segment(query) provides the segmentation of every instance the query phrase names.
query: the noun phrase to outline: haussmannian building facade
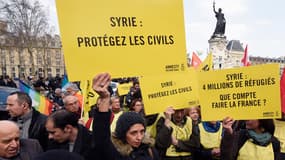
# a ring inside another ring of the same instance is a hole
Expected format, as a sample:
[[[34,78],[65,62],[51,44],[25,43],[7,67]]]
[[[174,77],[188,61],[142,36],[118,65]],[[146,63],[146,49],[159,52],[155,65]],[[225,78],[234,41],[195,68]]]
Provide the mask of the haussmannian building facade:
[[[4,22],[0,21],[0,75],[7,75],[13,78],[27,78],[28,76],[49,77],[62,76],[65,72],[64,58],[62,53],[62,49],[60,37],[57,35],[54,36],[46,35],[40,38],[38,38],[32,47],[32,54],[29,53],[27,47],[17,45],[16,40],[17,42],[17,37],[11,33],[7,32],[7,26]]]
[[[270,63],[279,63],[280,65],[280,75],[281,75],[285,66],[285,56],[277,58],[271,58],[265,57],[267,58],[256,56],[250,56],[249,58],[251,65],[267,64]]]
[[[213,63],[217,65],[216,69],[217,68],[234,68],[241,67],[242,65],[241,59],[242,59],[244,55],[244,51],[243,44],[238,40],[232,40],[222,45],[225,46],[226,46],[222,52],[225,54],[220,54],[223,56],[218,55],[215,56],[219,58],[215,58],[214,56],[213,60]],[[280,75],[281,75],[285,66],[285,56],[276,58],[272,58],[255,56],[249,56],[249,60],[252,66],[253,65],[265,64],[274,63],[279,63],[280,65]],[[211,45],[212,48],[210,48],[212,51],[216,51],[219,46],[220,45]],[[221,64],[219,67],[218,64]],[[213,55],[215,55],[215,52],[214,53]]]

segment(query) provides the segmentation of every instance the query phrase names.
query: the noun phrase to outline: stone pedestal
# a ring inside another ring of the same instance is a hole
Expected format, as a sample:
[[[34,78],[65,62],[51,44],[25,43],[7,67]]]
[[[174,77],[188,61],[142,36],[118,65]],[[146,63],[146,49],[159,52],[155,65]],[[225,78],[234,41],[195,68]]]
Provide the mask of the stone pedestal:
[[[213,68],[216,69],[220,69],[225,68],[224,64],[228,58],[228,53],[226,48],[227,42],[226,36],[222,35],[214,35],[208,40],[209,46],[209,53],[210,51],[213,55]]]

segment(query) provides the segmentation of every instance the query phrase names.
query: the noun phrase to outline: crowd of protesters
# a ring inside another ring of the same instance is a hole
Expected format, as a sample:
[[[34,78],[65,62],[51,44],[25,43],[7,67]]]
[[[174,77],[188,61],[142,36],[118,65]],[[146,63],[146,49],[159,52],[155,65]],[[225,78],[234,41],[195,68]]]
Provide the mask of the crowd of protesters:
[[[15,82],[14,82],[12,78],[10,78],[7,74],[6,76],[0,75],[0,86],[4,86],[8,87],[17,88],[17,86]]]
[[[0,160],[49,160],[65,158],[77,160],[179,160],[250,160],[254,159],[263,160],[285,160],[285,115],[280,119],[275,120],[269,119],[263,119],[236,121],[227,116],[223,121],[215,121],[207,122],[201,121],[200,106],[189,107],[185,105],[185,109],[177,109],[173,106],[165,106],[165,112],[152,115],[145,115],[138,79],[131,79],[134,83],[129,92],[123,99],[110,88],[111,76],[107,73],[95,75],[92,85],[93,90],[99,95],[96,104],[92,105],[89,112],[89,120],[85,122],[82,118],[81,99],[75,95],[81,88],[73,83],[63,94],[59,78],[53,82],[54,86],[50,89],[42,78],[32,83],[34,88],[49,90],[53,94],[47,94],[54,103],[52,113],[47,116],[40,113],[32,107],[32,101],[29,95],[20,91],[11,93],[7,99],[7,109],[10,119],[0,121]],[[1,79],[4,83],[8,84],[7,77]]]

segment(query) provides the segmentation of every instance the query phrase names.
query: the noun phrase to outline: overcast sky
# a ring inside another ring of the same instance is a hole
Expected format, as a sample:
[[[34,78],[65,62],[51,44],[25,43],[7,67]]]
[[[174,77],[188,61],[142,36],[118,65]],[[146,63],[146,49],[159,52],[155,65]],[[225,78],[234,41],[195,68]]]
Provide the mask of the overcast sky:
[[[276,0],[272,1],[264,0],[215,0],[216,5],[216,9],[222,8],[224,14],[227,22],[226,27],[226,32],[227,40],[240,40],[244,45],[248,44],[248,51],[250,56],[273,57],[285,56],[285,22],[284,20],[285,12],[284,8],[285,4],[285,0]],[[190,53],[197,51],[201,52],[205,55],[208,49],[208,41],[214,31],[216,23],[216,19],[212,8],[213,2],[212,0],[184,0],[185,28],[187,52]],[[55,27],[56,32],[59,32],[55,4],[55,0],[41,0],[41,2],[45,4],[47,11],[52,23]]]

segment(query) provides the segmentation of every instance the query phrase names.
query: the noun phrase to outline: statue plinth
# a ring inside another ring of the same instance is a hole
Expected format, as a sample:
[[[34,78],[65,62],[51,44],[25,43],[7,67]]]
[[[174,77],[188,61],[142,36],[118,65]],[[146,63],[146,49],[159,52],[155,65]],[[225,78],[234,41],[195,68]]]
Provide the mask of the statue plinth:
[[[211,50],[211,46],[217,46],[217,45],[221,47],[222,45],[225,49],[227,42],[227,40],[225,35],[221,34],[213,34],[209,40],[208,41],[210,46],[210,50]]]
[[[220,39],[226,39],[226,36],[223,34],[213,34],[210,39],[210,40],[213,39],[217,38]]]
[[[213,34],[209,40],[208,39],[209,46],[209,50],[213,55],[213,68],[216,69],[220,69],[224,68],[224,64],[227,58],[227,54],[226,50],[227,40],[225,35],[221,34]]]

